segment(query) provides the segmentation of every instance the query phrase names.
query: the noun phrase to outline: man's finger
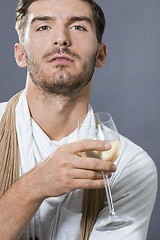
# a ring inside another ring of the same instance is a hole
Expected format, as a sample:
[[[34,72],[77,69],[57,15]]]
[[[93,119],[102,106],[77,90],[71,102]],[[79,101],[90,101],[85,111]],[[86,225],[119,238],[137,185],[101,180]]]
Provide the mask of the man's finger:
[[[61,146],[61,150],[65,151],[69,151],[71,153],[77,153],[85,151],[92,150],[103,151],[111,149],[111,145],[107,142],[100,140],[84,139],[85,140],[80,140],[73,143],[71,143]]]
[[[74,165],[73,167],[78,169],[82,169],[86,170],[84,169],[95,171],[97,171],[102,172],[100,171],[109,172],[115,172],[116,170],[116,165],[111,162],[102,160],[97,158],[82,157],[78,157],[78,155],[74,160]]]

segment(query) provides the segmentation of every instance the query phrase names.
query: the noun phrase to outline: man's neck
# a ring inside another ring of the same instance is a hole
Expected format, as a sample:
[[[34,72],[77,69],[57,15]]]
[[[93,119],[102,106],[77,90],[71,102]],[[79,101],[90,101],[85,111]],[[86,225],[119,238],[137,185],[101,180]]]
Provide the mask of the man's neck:
[[[31,83],[28,83],[26,89],[26,95],[29,108],[31,116],[35,121],[48,136],[51,140],[59,140],[64,137],[68,135],[72,132],[77,128],[78,120],[86,114],[88,110],[89,99],[90,93],[90,82],[73,100],[68,97],[52,96],[43,93],[43,92],[36,88],[36,86]]]

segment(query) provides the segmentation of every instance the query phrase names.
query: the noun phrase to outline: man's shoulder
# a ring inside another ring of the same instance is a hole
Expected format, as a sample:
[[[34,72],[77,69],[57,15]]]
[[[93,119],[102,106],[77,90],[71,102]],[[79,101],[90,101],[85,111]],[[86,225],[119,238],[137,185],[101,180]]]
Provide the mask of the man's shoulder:
[[[139,168],[137,167],[144,169],[144,166],[148,168],[155,173],[156,171],[156,167],[154,162],[152,159],[144,149],[133,142],[127,138],[123,136],[121,136],[121,158],[120,162],[122,161],[126,168],[127,165],[133,168]]]
[[[121,135],[120,134],[121,143],[123,148],[130,152],[130,151],[134,151],[133,150],[137,152],[143,152],[144,150],[139,146],[135,143],[126,137]]]
[[[8,102],[3,102],[1,103],[0,104],[0,119],[1,119],[5,110],[7,103]]]

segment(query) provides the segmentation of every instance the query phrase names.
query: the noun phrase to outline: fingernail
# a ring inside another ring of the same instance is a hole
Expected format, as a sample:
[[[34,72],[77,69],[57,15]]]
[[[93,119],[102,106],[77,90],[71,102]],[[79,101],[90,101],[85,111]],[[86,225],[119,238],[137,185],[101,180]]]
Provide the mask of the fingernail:
[[[107,141],[105,144],[105,148],[109,150],[111,147],[111,143],[110,145]]]
[[[115,172],[117,168],[116,165],[113,164],[112,167],[111,167],[113,172]]]
[[[107,173],[109,179],[110,178],[112,177],[112,173]]]

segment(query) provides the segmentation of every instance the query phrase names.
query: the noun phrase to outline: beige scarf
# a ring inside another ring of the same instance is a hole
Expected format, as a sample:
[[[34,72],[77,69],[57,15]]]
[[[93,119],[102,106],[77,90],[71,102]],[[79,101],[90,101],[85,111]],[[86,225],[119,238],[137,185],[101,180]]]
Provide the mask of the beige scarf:
[[[8,103],[0,123],[0,187],[0,198],[7,190],[19,177],[19,150],[16,130],[15,109],[20,97],[21,93],[21,92],[12,97]],[[105,193],[104,189],[96,190],[92,189],[88,189],[90,190],[85,190],[84,194],[83,203],[82,213],[81,228],[81,232],[79,240],[88,240],[91,233],[98,214],[103,207],[105,198]]]

